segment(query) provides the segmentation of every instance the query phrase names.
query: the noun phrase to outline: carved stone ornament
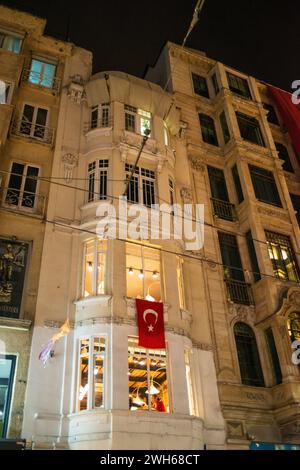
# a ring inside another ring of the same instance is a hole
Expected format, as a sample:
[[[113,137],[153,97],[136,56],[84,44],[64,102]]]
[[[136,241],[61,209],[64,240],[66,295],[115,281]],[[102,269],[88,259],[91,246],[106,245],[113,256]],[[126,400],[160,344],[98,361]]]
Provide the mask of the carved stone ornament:
[[[193,169],[199,172],[204,172],[206,167],[205,166],[197,157],[193,156],[189,156],[189,160]]]
[[[255,311],[254,307],[235,304],[229,306],[229,314],[233,316],[232,323],[238,321],[247,322],[251,324],[253,324],[255,320]]]
[[[64,155],[63,154],[62,161],[64,164],[64,178],[67,183],[71,182],[73,176],[73,172],[74,168],[78,165],[78,156],[75,155],[70,153],[68,153]]]
[[[191,188],[185,187],[184,187],[180,190],[180,194],[184,204],[192,204],[193,200],[192,192]]]
[[[285,213],[261,207],[259,207],[258,210],[259,213],[270,217],[275,217],[288,222],[290,221],[290,216]]]
[[[84,82],[83,78],[79,75],[77,73],[77,75],[70,77],[71,81],[68,88],[68,96],[73,103],[77,104],[81,104],[83,100],[85,92],[84,91]]]

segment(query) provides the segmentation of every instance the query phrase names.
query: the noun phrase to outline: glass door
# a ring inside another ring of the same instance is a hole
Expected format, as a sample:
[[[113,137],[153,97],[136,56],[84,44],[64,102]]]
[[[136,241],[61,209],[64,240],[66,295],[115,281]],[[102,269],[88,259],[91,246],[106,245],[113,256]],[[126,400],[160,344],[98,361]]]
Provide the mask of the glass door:
[[[15,370],[16,362],[16,356],[10,355],[0,354],[0,438],[5,438],[7,434],[10,412],[11,401]]]

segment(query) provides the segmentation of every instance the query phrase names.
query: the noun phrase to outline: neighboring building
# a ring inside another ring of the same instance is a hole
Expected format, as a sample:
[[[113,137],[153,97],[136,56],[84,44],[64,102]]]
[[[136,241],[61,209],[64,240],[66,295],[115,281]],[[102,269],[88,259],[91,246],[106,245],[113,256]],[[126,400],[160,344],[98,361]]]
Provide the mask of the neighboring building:
[[[64,73],[69,78],[71,74],[75,74],[74,65],[76,61],[76,71],[80,70],[80,60],[88,62],[91,56],[88,52],[83,52],[71,45],[43,35],[46,21],[31,15],[0,6],[0,353],[0,437],[15,438],[21,435],[23,412],[32,330],[35,314],[45,225],[44,220],[47,208],[49,187],[48,179],[51,174],[55,142],[58,126],[58,117]]]
[[[299,228],[295,212],[300,210],[300,171],[299,160],[266,84],[211,59],[201,52],[168,43],[163,50],[154,68],[149,68],[145,78],[161,85],[167,84],[169,69],[171,74],[168,91],[173,94],[186,128],[181,145],[186,146],[190,170],[190,189],[194,202],[205,204],[205,243],[202,258],[210,260],[203,264],[203,277],[199,279],[199,291],[204,292],[208,304],[202,303],[201,315],[209,315],[214,348],[219,393],[223,414],[226,420],[228,448],[249,448],[249,440],[300,443],[300,381],[299,368],[292,363],[292,341],[300,339]]]
[[[182,449],[225,448],[225,431],[217,390],[209,317],[204,292],[198,289],[203,270],[197,259],[184,259],[185,247],[182,241],[151,239],[140,244],[128,238],[102,241],[96,238],[100,207],[110,201],[117,207],[119,197],[124,193],[126,180],[137,158],[145,130],[150,130],[151,134],[144,148],[127,192],[130,203],[142,203],[146,206],[162,202],[191,202],[191,193],[185,189],[191,185],[184,143],[175,137],[180,129],[179,114],[174,105],[172,97],[158,86],[121,72],[108,72],[94,75],[88,80],[82,76],[85,87],[78,86],[77,95],[68,97],[64,89],[60,119],[64,124],[56,149],[52,173],[63,185],[51,185],[46,219],[56,222],[46,228],[25,409],[23,436],[34,440],[36,447],[60,446],[75,449]],[[135,298],[144,298],[163,302],[167,345],[167,349],[149,350],[139,347]],[[41,348],[68,316],[72,323],[72,331],[55,346],[54,355],[43,369],[38,357]],[[155,411],[148,397],[159,393],[167,413]],[[67,145],[71,166],[65,167],[64,160]]]

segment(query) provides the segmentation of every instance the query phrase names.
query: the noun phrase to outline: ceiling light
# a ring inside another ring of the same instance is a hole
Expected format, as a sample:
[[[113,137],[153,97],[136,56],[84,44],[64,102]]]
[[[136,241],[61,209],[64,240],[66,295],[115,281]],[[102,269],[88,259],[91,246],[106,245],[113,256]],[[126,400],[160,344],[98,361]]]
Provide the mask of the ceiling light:
[[[88,262],[88,272],[92,272],[93,270],[93,263],[92,262]]]
[[[152,279],[158,279],[158,272],[157,271],[153,271],[152,277],[154,278]]]
[[[143,270],[140,270],[140,271],[138,275],[139,279],[143,279],[144,278],[144,274]]]
[[[132,267],[130,267],[129,270],[129,275],[133,275],[134,273],[134,271]]]

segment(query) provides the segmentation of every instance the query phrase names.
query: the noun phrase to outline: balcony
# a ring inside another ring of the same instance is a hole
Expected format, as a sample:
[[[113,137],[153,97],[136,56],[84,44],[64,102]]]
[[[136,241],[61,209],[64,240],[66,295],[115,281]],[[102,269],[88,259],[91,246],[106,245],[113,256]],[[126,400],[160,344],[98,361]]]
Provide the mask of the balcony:
[[[224,220],[232,221],[236,221],[237,219],[235,208],[235,205],[229,202],[213,198],[211,198],[213,208],[214,216]]]
[[[254,305],[251,289],[250,285],[244,282],[235,280],[231,280],[225,279],[226,286],[227,290],[228,300],[233,303],[244,305]]]
[[[58,78],[52,75],[48,75],[44,73],[37,72],[29,69],[24,69],[22,76],[22,82],[31,84],[53,92],[55,94],[59,94],[60,90],[61,83],[61,79]]]
[[[8,209],[15,211],[20,211],[25,213],[29,213],[39,217],[43,217],[45,213],[46,205],[46,196],[36,193],[29,192],[11,188],[4,187],[0,189],[0,198],[2,201],[2,207]]]
[[[23,118],[21,119],[15,119],[12,124],[11,131],[12,134],[18,136],[27,138],[32,139],[44,144],[51,145],[51,147],[54,143],[55,130],[53,128],[35,123],[27,121],[27,120]]]

